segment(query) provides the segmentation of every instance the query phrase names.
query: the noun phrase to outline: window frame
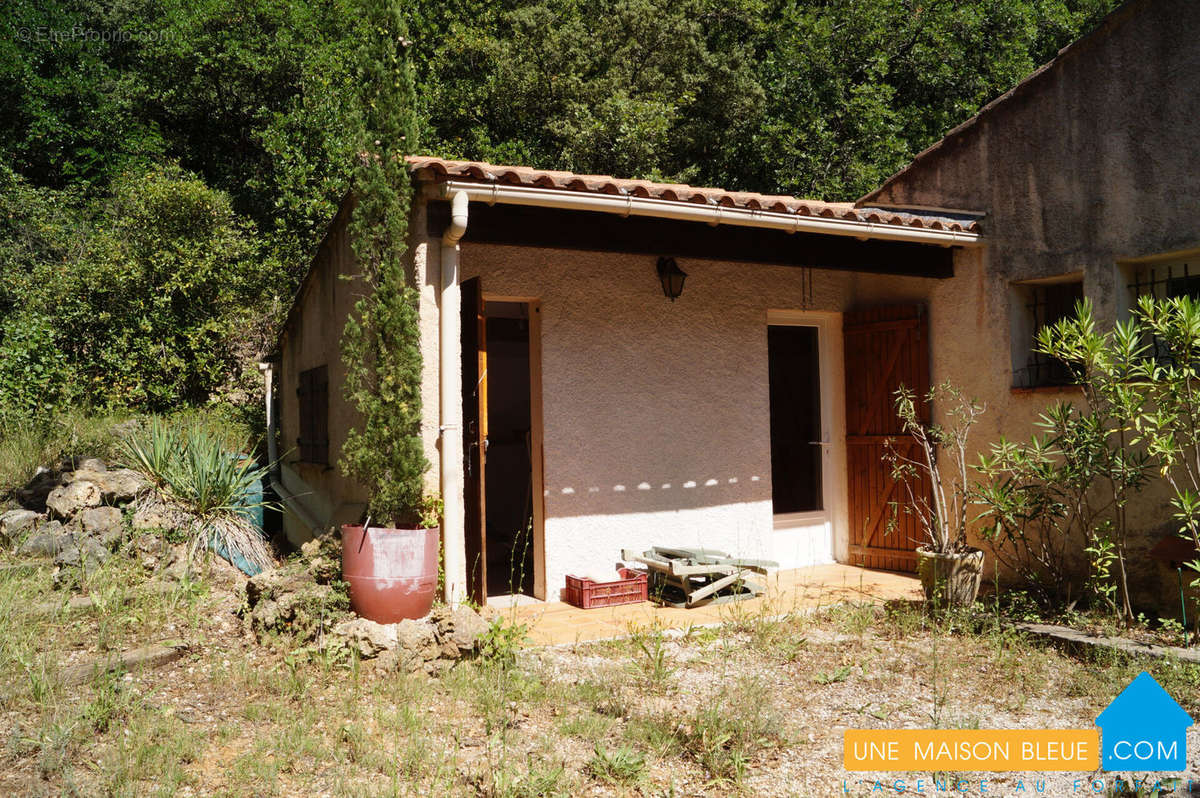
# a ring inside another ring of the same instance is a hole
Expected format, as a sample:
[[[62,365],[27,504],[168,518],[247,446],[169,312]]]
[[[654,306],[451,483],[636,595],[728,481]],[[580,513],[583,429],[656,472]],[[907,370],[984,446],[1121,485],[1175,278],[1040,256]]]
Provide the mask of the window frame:
[[[1068,366],[1035,351],[1036,337],[1039,330],[1073,314],[1075,303],[1087,296],[1082,272],[1074,272],[1041,280],[1010,283],[1011,378],[1012,390],[1062,389],[1077,384],[1077,379]],[[1061,290],[1064,296],[1050,296]]]

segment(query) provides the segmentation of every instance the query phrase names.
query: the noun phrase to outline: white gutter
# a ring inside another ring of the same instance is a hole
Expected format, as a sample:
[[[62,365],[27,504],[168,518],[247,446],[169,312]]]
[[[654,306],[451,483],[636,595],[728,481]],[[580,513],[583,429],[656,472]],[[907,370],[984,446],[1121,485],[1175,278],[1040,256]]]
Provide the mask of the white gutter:
[[[461,300],[459,266],[459,242],[467,228],[469,196],[465,191],[447,193],[451,201],[451,221],[443,235],[440,251],[439,380],[441,455],[441,486],[444,509],[442,528],[445,576],[445,600],[454,607],[467,597],[467,570],[465,540],[465,519],[463,457],[461,345]]]
[[[463,194],[473,201],[604,212],[624,216],[639,216],[780,230],[788,233],[803,232],[949,246],[973,246],[981,244],[979,233],[913,227],[877,222],[851,220],[660,199],[543,188],[450,180],[439,185],[442,198]]]
[[[276,434],[276,420],[274,410],[273,383],[273,364],[269,362],[261,362],[257,365],[264,378],[264,388],[267,434],[267,442],[269,466],[269,483],[276,494],[285,505],[312,533],[315,538],[325,531],[283,484],[279,476],[279,461]]]

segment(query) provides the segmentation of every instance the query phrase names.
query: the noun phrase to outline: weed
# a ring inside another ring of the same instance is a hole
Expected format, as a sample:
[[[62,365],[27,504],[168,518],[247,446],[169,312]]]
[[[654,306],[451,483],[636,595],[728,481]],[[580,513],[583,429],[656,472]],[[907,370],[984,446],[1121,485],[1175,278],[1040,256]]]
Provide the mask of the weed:
[[[585,767],[596,778],[607,782],[621,784],[632,784],[641,779],[645,769],[645,756],[631,747],[622,746],[610,751],[598,742],[594,747],[594,754]]]
[[[125,714],[129,704],[128,699],[124,694],[119,674],[113,670],[98,676],[94,683],[94,697],[84,708],[83,717],[86,722],[95,732],[102,733],[107,732],[111,725]]]
[[[495,770],[488,781],[480,787],[479,793],[487,798],[555,798],[572,795],[572,791],[564,782],[565,770],[563,766],[536,761],[530,757],[523,772],[514,773],[506,769]]]
[[[779,724],[762,683],[750,680],[740,682],[731,689],[712,696],[701,708],[675,727],[674,733],[683,752],[703,767],[714,781],[740,784],[753,756],[764,748],[781,743]]]
[[[590,711],[581,711],[572,714],[558,723],[558,730],[562,735],[570,737],[577,737],[584,740],[593,740],[601,737],[608,731],[612,724],[611,719]]]
[[[878,617],[878,610],[873,604],[848,602],[831,606],[828,611],[830,619],[834,621],[837,627],[844,633],[861,639],[869,629],[875,625]]]
[[[517,653],[527,640],[529,628],[527,624],[512,621],[506,622],[503,617],[497,616],[490,621],[488,629],[479,640],[479,656],[486,663],[497,665],[505,669],[512,667],[516,662]]]
[[[667,639],[661,626],[655,626],[648,629],[637,628],[631,629],[630,642],[634,651],[634,666],[650,688],[663,691],[669,686],[670,679],[674,671],[667,647]]]
[[[819,673],[814,676],[814,680],[817,684],[826,685],[843,682],[847,680],[852,671],[852,666],[848,665],[843,665],[832,671]]]
[[[795,634],[781,638],[773,647],[773,653],[786,663],[792,663],[800,660],[808,649],[808,636]]]

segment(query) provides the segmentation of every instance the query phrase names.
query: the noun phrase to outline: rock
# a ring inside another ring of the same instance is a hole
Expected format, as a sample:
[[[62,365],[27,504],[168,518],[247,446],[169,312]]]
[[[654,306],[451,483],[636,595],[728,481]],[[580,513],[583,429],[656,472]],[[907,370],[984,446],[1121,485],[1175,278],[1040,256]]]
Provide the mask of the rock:
[[[55,556],[54,565],[63,568],[78,567],[82,564],[86,571],[93,566],[104,562],[110,555],[109,551],[98,540],[88,537],[83,537],[73,541],[73,545],[66,546]]]
[[[429,622],[405,619],[396,624],[397,650],[400,655],[396,663],[398,668],[410,672],[417,672],[425,669],[426,664],[438,659],[441,653],[433,627]]]
[[[252,607],[261,601],[273,599],[286,593],[293,592],[303,589],[304,585],[303,576],[292,569],[284,568],[278,568],[262,572],[248,580],[246,588],[247,603]]]
[[[398,644],[396,625],[385,625],[363,618],[356,618],[336,624],[330,633],[333,638],[342,640],[351,648],[357,650],[363,659],[370,659],[387,650],[395,649]]]
[[[124,539],[124,531],[123,516],[121,510],[115,507],[105,506],[85,509],[78,516],[84,534],[96,537],[108,548],[113,549]]]
[[[67,520],[76,515],[80,510],[90,507],[97,507],[101,505],[103,498],[101,490],[95,483],[88,481],[74,481],[66,485],[58,487],[51,491],[46,498],[46,506],[50,514],[55,517]]]
[[[135,531],[148,530],[167,530],[173,528],[174,520],[168,508],[161,504],[155,503],[138,506],[131,520],[131,526]]]
[[[186,544],[173,544],[165,556],[165,562],[162,573],[164,577],[182,582],[191,575],[191,564],[188,558]]]
[[[94,458],[88,458],[79,463],[74,470],[79,471],[106,472],[108,469],[105,463],[101,460]]]
[[[81,577],[91,573],[103,563],[110,555],[108,550],[98,540],[88,537],[76,538],[73,544],[66,547],[54,557],[55,569],[52,576],[52,581],[54,589],[61,589],[77,585]]]
[[[437,637],[447,655],[455,657],[473,653],[478,649],[478,640],[488,632],[489,625],[478,613],[466,607],[451,608],[445,604],[434,608],[429,617],[436,631]],[[455,650],[453,656],[449,653],[452,646]]]
[[[18,555],[31,556],[56,556],[66,549],[74,545],[75,537],[64,529],[63,525],[56,520],[40,525],[36,530],[21,546],[18,551]]]
[[[162,643],[128,651],[100,660],[73,665],[63,668],[59,674],[59,682],[66,686],[74,686],[84,684],[107,672],[135,672],[151,670],[179,659],[188,651],[188,645],[182,641],[170,640]]]
[[[302,559],[307,563],[307,569],[317,584],[328,584],[341,578],[341,544],[340,537],[332,533],[322,535],[308,541],[301,546]]]
[[[163,538],[154,534],[140,534],[135,537],[135,545],[138,550],[144,554],[157,555],[163,553],[164,542]]]
[[[63,485],[61,471],[39,468],[34,476],[27,485],[14,493],[21,507],[43,513],[46,509],[46,500],[51,491]]]
[[[104,501],[111,504],[125,503],[134,500],[148,485],[147,480],[139,473],[130,469],[98,470],[79,468],[71,476],[71,482],[89,482],[96,485],[100,490]]]
[[[317,584],[301,563],[290,563],[284,567],[265,571],[246,581],[246,608],[243,612],[253,633],[261,641],[265,636],[286,634],[302,642],[315,640],[345,617],[349,608],[348,594],[332,585]]]
[[[11,542],[22,532],[33,527],[43,517],[38,513],[30,510],[19,509],[7,511],[0,515],[0,542]]]

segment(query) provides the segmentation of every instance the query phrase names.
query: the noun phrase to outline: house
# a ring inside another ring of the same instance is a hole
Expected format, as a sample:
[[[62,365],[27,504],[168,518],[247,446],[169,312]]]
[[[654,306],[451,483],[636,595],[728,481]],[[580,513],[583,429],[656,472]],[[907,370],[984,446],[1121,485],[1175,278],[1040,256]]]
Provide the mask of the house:
[[[1125,317],[1140,294],[1200,296],[1200,143],[1192,128],[1200,110],[1200,5],[1184,0],[1133,0],[1110,14],[1094,32],[1062,50],[1055,59],[952,131],[877,189],[859,200],[859,205],[964,207],[981,212],[986,241],[977,312],[995,330],[999,344],[980,349],[978,367],[952,375],[968,394],[984,398],[990,406],[976,439],[1027,438],[1038,413],[1053,399],[1077,399],[1080,390],[1063,384],[1065,375],[1056,365],[1031,351],[1033,330],[1070,312],[1077,297],[1089,297],[1102,324]],[[1175,618],[1180,604],[1175,579],[1164,580],[1147,555],[1154,543],[1177,531],[1166,510],[1171,496],[1161,482],[1147,490],[1129,514],[1135,535],[1131,542],[1131,590],[1139,603],[1160,606]]]
[[[1143,671],[1095,720],[1102,731],[1102,768],[1108,771],[1181,771],[1187,768],[1187,730],[1193,723],[1192,719],[1149,673]]]
[[[990,404],[980,436],[1025,436],[1050,395],[1071,391],[1050,366],[1029,355],[1032,330],[1087,294],[1111,317],[1130,304],[1125,285],[1177,280],[1200,247],[1200,151],[1190,126],[1200,110],[1200,10],[1185,2],[1145,0],[1120,8],[1099,27],[857,203],[833,203],[426,157],[409,159],[416,188],[409,251],[420,302],[428,489],[445,497],[445,564],[449,598],[517,593],[556,600],[568,573],[610,575],[622,549],[671,544],[722,549],[792,567],[835,561],[903,571],[913,569],[918,531],[910,516],[888,524],[888,505],[900,496],[881,457],[885,438],[900,431],[892,409],[893,391],[951,379]],[[356,295],[345,205],[333,221],[285,326],[274,366],[282,439],[288,444],[280,486],[297,509],[284,521],[290,539],[301,542],[314,529],[359,519],[365,497],[336,469],[339,447],[355,418],[341,397],[339,338]]]

